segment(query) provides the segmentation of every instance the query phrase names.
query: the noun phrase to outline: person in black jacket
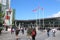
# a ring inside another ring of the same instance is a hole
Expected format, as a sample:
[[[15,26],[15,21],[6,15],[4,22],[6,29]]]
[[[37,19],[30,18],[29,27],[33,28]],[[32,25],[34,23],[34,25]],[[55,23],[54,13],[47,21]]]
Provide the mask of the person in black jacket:
[[[18,35],[20,30],[17,26],[15,31],[16,39],[17,40],[18,40]]]
[[[51,29],[49,28],[47,28],[47,35],[49,38],[49,33]]]

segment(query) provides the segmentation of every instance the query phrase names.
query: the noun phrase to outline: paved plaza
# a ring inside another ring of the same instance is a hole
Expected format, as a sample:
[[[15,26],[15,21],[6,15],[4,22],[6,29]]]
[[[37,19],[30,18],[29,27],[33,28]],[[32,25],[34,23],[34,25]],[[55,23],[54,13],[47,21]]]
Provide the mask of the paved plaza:
[[[60,38],[60,31],[57,31],[56,36],[57,37],[51,37],[53,36],[48,37],[46,33],[47,32],[43,32],[39,31],[37,33],[36,40],[60,40],[59,36]],[[0,35],[0,40],[16,40],[16,37],[14,33],[12,35],[9,31],[5,31],[1,34],[3,35]],[[26,30],[24,34],[20,33],[22,32],[20,30],[19,36],[19,40],[28,40],[28,38],[26,32]]]

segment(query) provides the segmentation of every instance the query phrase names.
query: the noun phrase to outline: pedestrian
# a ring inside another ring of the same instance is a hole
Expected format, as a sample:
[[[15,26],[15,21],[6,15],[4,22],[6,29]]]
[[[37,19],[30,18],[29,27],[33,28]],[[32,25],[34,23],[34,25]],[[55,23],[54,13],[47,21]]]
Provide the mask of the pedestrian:
[[[50,34],[49,33],[51,29],[49,28],[47,28],[47,35],[49,38]]]
[[[11,30],[11,34],[14,33],[15,30],[12,26]]]
[[[55,37],[55,34],[57,30],[54,28],[52,30],[52,36]]]
[[[33,29],[29,28],[27,30],[27,36],[28,40],[31,40],[31,34],[32,30]]]
[[[24,33],[24,28],[21,29],[22,33],[23,35]]]
[[[35,40],[36,34],[36,29],[34,29],[36,28],[32,29],[31,36],[32,34],[32,40]]]
[[[15,31],[16,39],[17,40],[18,40],[18,35],[20,30],[17,26]]]

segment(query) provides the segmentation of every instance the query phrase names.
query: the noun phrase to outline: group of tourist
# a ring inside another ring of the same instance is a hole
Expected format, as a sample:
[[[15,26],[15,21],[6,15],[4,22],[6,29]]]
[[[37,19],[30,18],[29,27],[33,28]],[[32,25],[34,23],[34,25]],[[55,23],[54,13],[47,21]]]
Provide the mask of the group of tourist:
[[[28,27],[27,30],[27,39],[29,40],[35,40],[36,34],[36,29],[34,28]],[[19,29],[19,27],[16,27],[15,30],[16,40],[20,39],[19,38],[18,35],[20,30],[22,33],[23,34],[24,34],[24,30],[26,29],[22,28]],[[15,33],[14,32],[14,28],[11,28],[11,34]],[[33,39],[31,39],[31,38],[32,38]]]
[[[34,28],[28,28],[27,33],[28,40],[29,38],[31,40],[31,38],[32,36],[32,40],[36,40],[35,39],[36,35],[36,29]]]
[[[55,33],[57,32],[57,29],[53,28],[52,29],[48,28],[47,29],[47,35],[48,37],[52,36],[55,37]]]
[[[28,27],[27,30],[27,39],[30,40],[35,40],[36,35],[37,33],[36,28],[34,28]],[[53,37],[55,37],[55,34],[57,30],[54,28],[52,29],[48,28],[46,29],[47,33],[47,35],[49,38],[52,34]],[[21,27],[21,31],[17,26],[15,30],[16,38],[16,40],[18,40],[18,35],[20,30],[22,33],[23,34],[24,34],[24,30],[26,29],[22,28]],[[13,30],[14,30],[13,27],[11,31],[11,35],[13,32],[15,31],[12,31]]]

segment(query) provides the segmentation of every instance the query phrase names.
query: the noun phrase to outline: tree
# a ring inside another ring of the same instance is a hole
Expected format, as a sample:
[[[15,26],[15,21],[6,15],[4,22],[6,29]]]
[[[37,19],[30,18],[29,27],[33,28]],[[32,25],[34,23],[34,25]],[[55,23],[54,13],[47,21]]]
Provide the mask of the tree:
[[[0,4],[0,24],[3,24],[3,18],[5,14],[6,13],[3,14],[2,8],[2,4]]]
[[[2,4],[0,4],[0,35],[3,28],[2,26],[3,22],[3,18],[2,20],[3,17],[2,10]]]
[[[2,22],[2,4],[0,4],[0,25]]]

